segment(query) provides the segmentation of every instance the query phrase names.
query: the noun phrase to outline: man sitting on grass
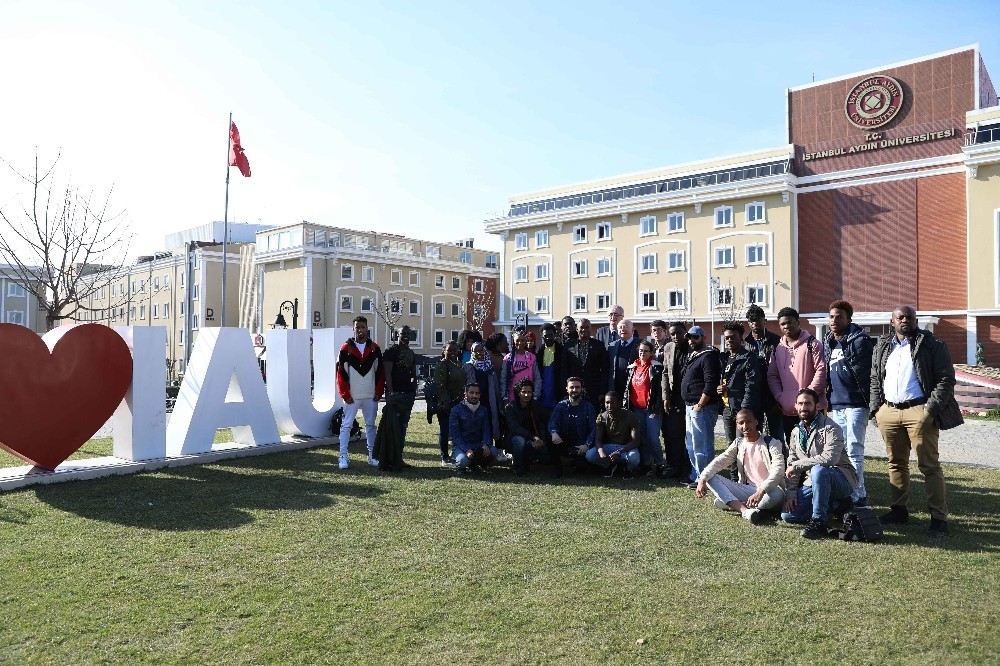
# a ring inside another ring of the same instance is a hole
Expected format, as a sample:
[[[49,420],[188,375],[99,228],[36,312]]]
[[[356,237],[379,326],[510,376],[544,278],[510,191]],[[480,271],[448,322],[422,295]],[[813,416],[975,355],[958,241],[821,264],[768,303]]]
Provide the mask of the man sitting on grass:
[[[464,400],[452,409],[449,416],[449,431],[451,437],[456,468],[463,473],[471,469],[481,469],[500,457],[500,451],[493,445],[490,416],[480,403],[480,386],[474,382],[465,386]]]
[[[555,465],[554,476],[562,476],[562,464],[561,460],[564,456],[575,457],[583,456],[594,443],[596,413],[592,404],[583,399],[583,381],[577,377],[570,377],[566,383],[568,397],[558,403],[553,410],[549,422],[549,428],[552,444],[552,461]]]
[[[831,507],[845,500],[849,503],[857,483],[856,473],[846,452],[843,433],[839,425],[827,416],[818,412],[819,396],[813,389],[806,387],[798,391],[795,402],[800,422],[792,431],[788,443],[788,458],[786,467],[787,495],[782,519],[789,523],[809,523],[801,533],[804,538],[817,539],[828,536],[827,517]]]
[[[735,417],[736,429],[739,435],[724,452],[711,461],[698,478],[695,493],[698,498],[706,496],[706,487],[715,495],[715,506],[720,509],[736,511],[753,524],[760,524],[767,518],[761,511],[780,507],[785,498],[784,483],[785,462],[782,450],[782,441],[760,434],[758,420],[751,409],[740,409]],[[732,480],[717,474],[722,470],[729,469],[735,461],[739,480]]]
[[[532,462],[549,462],[549,434],[547,429],[550,415],[550,411],[534,400],[534,382],[529,379],[523,379],[515,385],[514,390],[517,399],[506,406],[505,415],[509,448],[513,454],[513,470],[516,476],[523,476]]]
[[[630,410],[624,409],[621,396],[612,390],[604,395],[605,410],[596,418],[595,445],[587,450],[585,455],[587,462],[605,468],[612,467],[612,476],[623,467],[634,475],[640,464],[639,439],[639,418]]]

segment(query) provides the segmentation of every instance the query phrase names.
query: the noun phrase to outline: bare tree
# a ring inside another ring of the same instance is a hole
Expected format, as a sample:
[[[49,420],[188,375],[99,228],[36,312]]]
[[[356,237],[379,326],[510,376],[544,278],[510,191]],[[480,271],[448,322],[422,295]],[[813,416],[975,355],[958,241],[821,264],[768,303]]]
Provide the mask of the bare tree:
[[[50,330],[62,319],[76,320],[78,312],[87,307],[82,303],[90,296],[108,287],[121,271],[132,237],[125,227],[121,213],[112,214],[109,210],[113,188],[95,205],[92,193],[83,193],[69,182],[57,184],[56,169],[61,153],[46,167],[42,167],[36,150],[33,172],[23,173],[1,158],[13,174],[26,183],[30,192],[30,202],[22,201],[16,214],[0,208],[0,218],[6,228],[0,235],[0,261],[9,264],[24,288],[37,299],[40,309],[45,311],[46,329]]]
[[[482,292],[474,292],[471,297],[467,298],[465,310],[465,316],[467,327],[472,330],[482,333],[485,328],[485,324],[491,320],[493,316],[494,306],[496,300],[495,293],[489,290],[485,290]]]
[[[403,306],[402,299],[395,297],[390,298],[381,283],[375,282],[374,287],[378,295],[378,303],[374,305],[374,310],[378,316],[388,328],[389,334],[388,339],[391,341],[395,339],[396,330],[396,326],[403,315]]]

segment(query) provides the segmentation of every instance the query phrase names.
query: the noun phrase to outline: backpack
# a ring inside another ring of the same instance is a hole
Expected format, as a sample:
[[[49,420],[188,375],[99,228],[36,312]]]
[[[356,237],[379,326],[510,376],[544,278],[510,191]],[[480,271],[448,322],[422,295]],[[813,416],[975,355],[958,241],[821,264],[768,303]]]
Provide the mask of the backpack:
[[[344,413],[343,408],[339,408],[332,416],[331,425],[333,436],[338,436],[341,430]],[[355,420],[352,425],[350,436],[351,440],[359,439],[362,434],[362,430],[356,419]]]
[[[839,539],[846,541],[877,543],[881,541],[883,537],[882,526],[876,513],[869,507],[856,507],[843,515],[843,528],[839,533]]]

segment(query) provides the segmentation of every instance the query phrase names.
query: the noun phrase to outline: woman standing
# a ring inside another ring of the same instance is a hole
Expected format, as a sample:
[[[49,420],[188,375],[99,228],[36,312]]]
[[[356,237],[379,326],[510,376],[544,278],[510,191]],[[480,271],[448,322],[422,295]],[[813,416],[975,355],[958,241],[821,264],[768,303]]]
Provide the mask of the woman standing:
[[[472,345],[476,342],[481,342],[483,339],[482,334],[477,331],[466,329],[459,334],[458,340],[458,344],[460,352],[460,362],[463,364],[468,363],[472,356]]]
[[[640,423],[641,440],[640,444],[641,464],[645,467],[655,466],[658,475],[662,475],[664,462],[663,451],[660,445],[660,436],[663,408],[663,365],[655,360],[655,350],[652,342],[645,340],[639,343],[637,360],[628,366],[626,386],[625,407],[631,410]]]
[[[462,400],[464,396],[465,374],[459,361],[459,346],[452,340],[446,344],[442,354],[442,358],[434,369],[434,380],[437,388],[438,398],[437,414],[439,423],[439,442],[442,465],[449,465],[452,461],[448,453],[449,429],[449,416],[452,407]]]
[[[475,342],[472,346],[472,356],[469,362],[464,364],[466,386],[475,383],[480,387],[480,405],[487,410],[494,440],[498,444],[503,441],[500,426],[500,408],[502,404],[502,399],[499,387],[499,377],[493,365],[492,358],[483,342]]]
[[[509,403],[515,401],[514,386],[523,379],[530,379],[534,386],[539,386],[541,382],[541,377],[537,367],[535,354],[529,351],[529,337],[526,331],[522,330],[515,333],[514,342],[515,349],[504,357],[501,373],[501,384],[503,398]]]

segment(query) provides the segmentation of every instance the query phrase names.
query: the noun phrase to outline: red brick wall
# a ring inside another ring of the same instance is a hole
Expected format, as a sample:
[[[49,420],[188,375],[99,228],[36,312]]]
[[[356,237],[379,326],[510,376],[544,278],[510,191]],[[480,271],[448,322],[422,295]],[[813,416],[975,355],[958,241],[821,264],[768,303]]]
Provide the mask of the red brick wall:
[[[966,220],[965,173],[956,173],[917,179],[916,218],[918,254],[918,310],[964,310],[967,306],[967,227]],[[962,347],[964,356],[964,338]]]
[[[965,316],[959,317],[940,317],[939,321],[933,331],[934,336],[944,341],[948,348],[953,363],[966,363],[966,321]]]

